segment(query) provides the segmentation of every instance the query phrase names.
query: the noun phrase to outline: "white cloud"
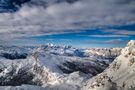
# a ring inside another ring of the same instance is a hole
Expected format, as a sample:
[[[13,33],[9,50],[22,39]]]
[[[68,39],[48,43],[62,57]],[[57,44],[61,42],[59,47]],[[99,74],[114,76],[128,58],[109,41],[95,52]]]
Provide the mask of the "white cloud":
[[[112,46],[115,45],[122,45],[123,43],[123,45],[127,43],[128,41],[129,40],[116,39],[110,39],[106,40],[101,40],[103,41],[99,40],[95,40],[85,41],[85,43],[90,44],[99,44],[100,46],[100,44],[104,45],[104,44]]]
[[[113,37],[111,38],[115,37],[113,38],[118,37],[130,37],[127,35],[118,35],[109,34],[105,35],[88,35],[91,37],[100,37],[98,38],[103,37]]]
[[[126,44],[127,42],[127,41],[120,39],[113,39],[105,41],[105,43],[110,44]]]
[[[120,30],[116,32],[117,34],[126,35],[135,35],[135,31],[131,31],[123,30],[122,31]]]
[[[124,36],[135,35],[135,31],[127,30],[122,30],[110,29],[106,29],[108,30],[104,30],[104,32],[108,32],[113,34],[117,34],[121,36]]]
[[[70,4],[65,2],[59,3],[55,3],[54,4],[55,0],[51,2],[49,1],[51,0],[47,1],[51,3],[45,8],[44,0],[38,0],[43,2],[39,4],[41,5],[36,6],[36,4],[31,5],[29,4],[23,5],[23,6],[20,10],[15,13],[1,13],[0,16],[0,38],[1,38],[6,41],[11,40],[18,37],[22,37],[45,34],[65,33],[66,32],[78,32],[80,29],[103,26],[108,25],[118,25],[135,23],[135,1],[133,0],[84,0],[80,0],[75,3]],[[37,3],[38,1],[37,0],[33,0],[33,2]]]

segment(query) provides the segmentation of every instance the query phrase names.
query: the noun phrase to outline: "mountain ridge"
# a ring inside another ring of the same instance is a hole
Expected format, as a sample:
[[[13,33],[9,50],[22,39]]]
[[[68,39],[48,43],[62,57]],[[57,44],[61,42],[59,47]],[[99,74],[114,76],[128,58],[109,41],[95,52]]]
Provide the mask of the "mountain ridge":
[[[135,87],[134,79],[135,69],[134,71],[135,63],[134,65],[135,59],[135,40],[131,40],[130,43],[129,41],[126,47],[122,49],[120,56],[117,57],[104,72],[98,75],[87,82],[86,87],[84,86],[83,90],[133,90],[135,89],[134,85]]]
[[[99,58],[101,54],[102,55],[104,56],[108,55],[109,50],[111,51],[111,49],[88,49],[82,51],[87,51],[87,52],[90,56],[85,55],[87,56],[84,57],[80,56],[81,57],[77,56],[72,53],[77,49],[70,46],[57,46],[50,44],[39,47],[33,50],[31,54],[30,53],[26,59],[20,59],[12,60],[4,59],[6,63],[2,63],[2,59],[0,59],[0,68],[1,66],[0,74],[0,78],[2,78],[4,82],[0,82],[4,85],[14,85],[14,81],[13,83],[14,78],[19,77],[18,80],[20,77],[20,82],[16,82],[19,87],[14,86],[16,87],[13,88],[27,87],[27,85],[33,85],[30,87],[34,87],[34,85],[40,86],[44,90],[134,90],[134,69],[135,63],[134,65],[135,51],[135,41],[131,40],[127,45],[126,47],[121,50],[121,49],[117,48],[113,48],[114,57],[116,53],[117,54],[116,59],[113,61],[108,63],[108,66],[107,64],[108,60],[105,60],[105,58]],[[74,55],[66,55],[64,51],[68,50]],[[28,83],[27,78],[31,77]],[[22,76],[20,75],[25,75],[26,76]],[[93,54],[93,58],[91,57]]]

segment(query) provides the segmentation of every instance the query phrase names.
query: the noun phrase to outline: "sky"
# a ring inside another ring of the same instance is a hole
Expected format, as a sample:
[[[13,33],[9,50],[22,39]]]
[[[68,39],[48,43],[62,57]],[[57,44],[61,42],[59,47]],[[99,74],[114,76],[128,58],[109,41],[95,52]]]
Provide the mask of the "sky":
[[[85,48],[96,47],[110,48],[111,47],[122,47],[126,45],[129,40],[135,40],[135,0],[77,0],[73,3],[69,3],[64,0],[62,2],[58,3],[54,0],[50,1],[51,0],[31,0],[31,2],[25,4],[17,11],[13,13],[6,12],[4,13],[0,13],[0,44],[3,45],[40,45],[48,43],[52,43],[58,45],[71,45],[75,47]]]

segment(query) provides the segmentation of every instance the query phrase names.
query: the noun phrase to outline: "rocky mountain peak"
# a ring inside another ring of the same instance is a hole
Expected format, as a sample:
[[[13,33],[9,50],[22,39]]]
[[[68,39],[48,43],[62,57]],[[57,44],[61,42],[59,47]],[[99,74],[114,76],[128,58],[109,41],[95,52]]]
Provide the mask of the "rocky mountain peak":
[[[130,40],[127,45],[128,46],[135,46],[135,40]]]

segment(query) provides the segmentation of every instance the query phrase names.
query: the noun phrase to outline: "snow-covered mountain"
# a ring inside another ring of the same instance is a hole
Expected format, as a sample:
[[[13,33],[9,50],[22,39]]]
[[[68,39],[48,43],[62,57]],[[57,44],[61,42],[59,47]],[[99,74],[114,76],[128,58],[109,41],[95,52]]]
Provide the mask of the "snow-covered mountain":
[[[116,58],[106,70],[102,73],[91,79],[86,82],[88,83],[85,83],[83,90],[135,90],[135,62],[134,64],[135,60],[135,41],[131,40],[127,45],[126,47],[122,49],[121,54],[121,55]]]
[[[83,49],[75,48],[71,46],[64,46],[56,45],[58,46],[51,44],[45,44],[47,45],[38,46],[40,47],[36,46],[26,46],[28,47],[24,46],[25,47],[21,46],[20,47],[18,46],[0,46],[0,56],[3,57],[8,58],[6,59],[21,59],[21,57],[19,58],[19,55],[22,56],[20,55],[24,56],[22,55],[26,56],[32,54],[34,50],[38,49],[37,48],[43,51],[47,52],[51,54],[63,56],[75,57],[86,58],[95,58],[95,60],[98,59],[102,59],[106,60],[106,59],[111,61],[112,60],[120,54],[121,48],[113,48],[109,49],[105,48],[97,48]]]
[[[112,59],[119,55],[121,50],[120,48],[112,49],[82,49],[74,48],[71,46],[57,46],[50,44],[46,44],[48,45],[44,45],[37,48],[38,47],[6,47],[1,46],[0,49],[0,85],[1,85],[0,89],[3,88],[12,90],[11,88],[15,89],[24,88],[29,88],[30,90],[35,86],[28,86],[31,85],[35,85],[45,87],[43,88],[39,87],[35,87],[45,90],[80,90],[83,85],[82,83],[86,82],[87,80],[101,72],[112,62]],[[6,87],[6,88],[3,86],[20,86],[18,87]],[[20,56],[24,56],[22,55],[26,55],[25,58],[20,57]],[[8,54],[10,57],[6,58]],[[23,85],[23,84],[27,84],[28,85]]]
[[[23,47],[19,46],[21,47],[17,46],[0,46],[0,56],[1,58],[12,59],[12,60],[17,59],[23,59],[27,58],[27,57],[31,52],[32,54],[32,50],[37,48],[35,47],[30,46],[26,47]]]

